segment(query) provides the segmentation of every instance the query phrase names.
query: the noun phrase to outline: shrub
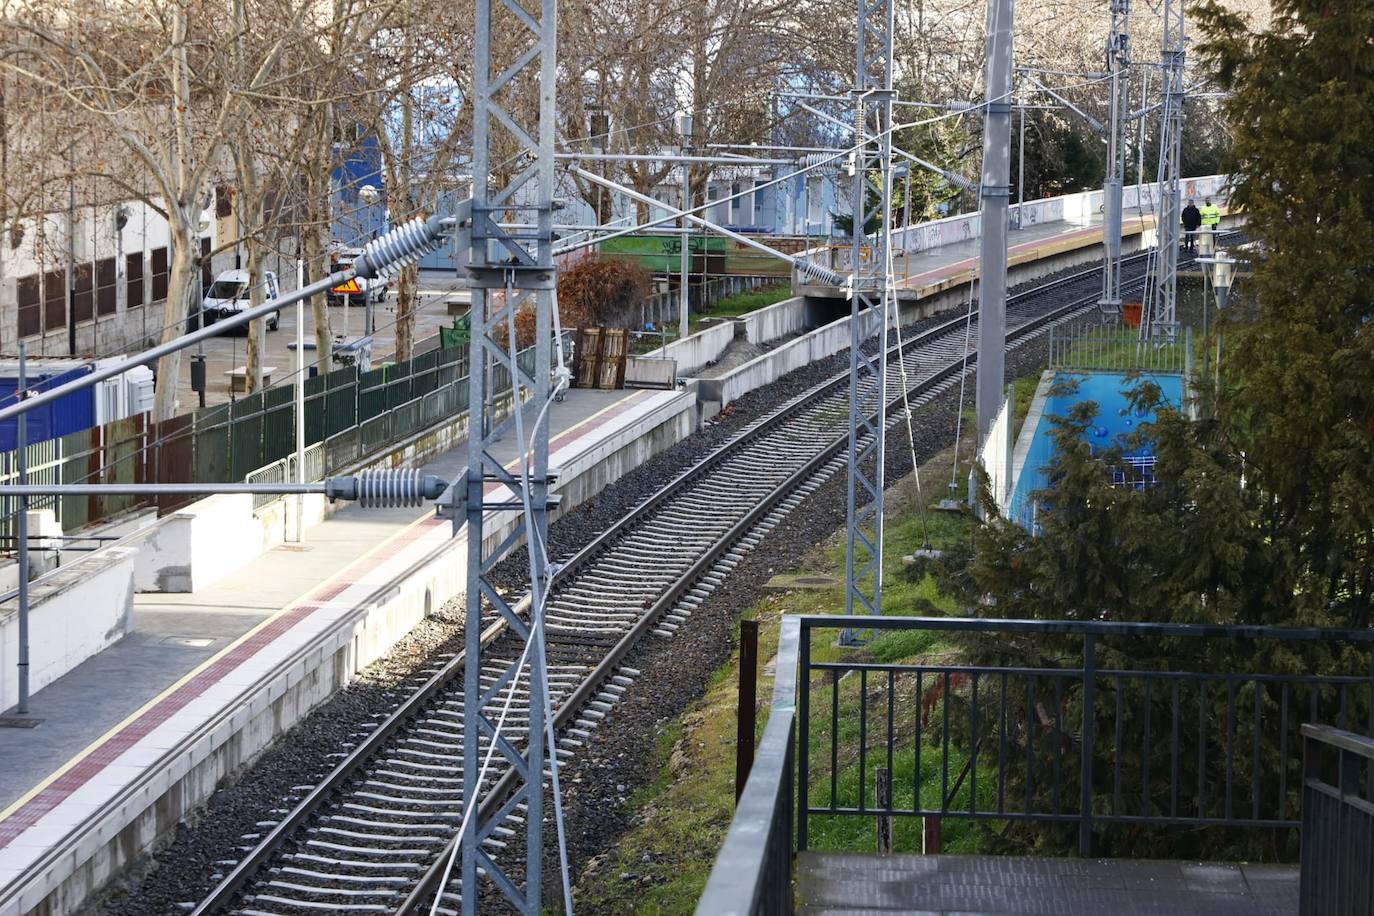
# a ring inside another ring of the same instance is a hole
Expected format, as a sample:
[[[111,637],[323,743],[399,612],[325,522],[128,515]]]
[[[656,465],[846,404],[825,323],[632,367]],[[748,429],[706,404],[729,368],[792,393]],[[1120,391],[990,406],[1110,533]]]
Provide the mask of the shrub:
[[[633,324],[633,310],[648,294],[651,287],[649,273],[629,261],[594,255],[559,273],[557,288],[560,313],[564,327],[627,327]]]

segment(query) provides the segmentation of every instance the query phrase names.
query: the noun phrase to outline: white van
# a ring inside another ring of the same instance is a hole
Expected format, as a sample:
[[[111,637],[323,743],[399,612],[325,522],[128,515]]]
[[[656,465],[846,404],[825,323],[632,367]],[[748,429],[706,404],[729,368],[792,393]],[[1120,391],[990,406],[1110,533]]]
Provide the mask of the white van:
[[[202,305],[202,315],[207,325],[238,314],[251,306],[247,270],[230,270],[221,273],[206,292]],[[281,294],[275,272],[264,271],[264,301],[276,298]],[[280,311],[267,315],[267,329],[273,331],[279,328]]]

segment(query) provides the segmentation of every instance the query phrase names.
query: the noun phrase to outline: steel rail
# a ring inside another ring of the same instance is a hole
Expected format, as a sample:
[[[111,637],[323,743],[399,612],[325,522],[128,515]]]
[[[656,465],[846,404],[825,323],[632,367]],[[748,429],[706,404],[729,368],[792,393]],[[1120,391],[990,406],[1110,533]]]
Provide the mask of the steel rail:
[[[465,657],[460,652],[430,677],[343,759],[241,860],[192,911],[193,916],[207,916],[228,906],[280,848],[356,774],[463,671]],[[764,517],[838,454],[847,437],[840,436],[786,479],[737,522],[664,593],[569,696],[555,714],[555,729],[563,729],[658,619]],[[554,572],[554,584],[562,584],[609,547],[619,537],[651,516],[664,503],[685,491],[730,457],[848,381],[847,374],[839,374],[800,393],[705,456],[588,543]],[[1008,332],[1008,341],[1023,338],[1096,302],[1097,290],[1027,321]],[[411,913],[433,893],[452,842],[439,854],[396,913]],[[890,354],[899,356],[960,328],[969,318],[963,313],[890,347]],[[1097,274],[1101,268],[1090,268],[1015,294],[1009,302],[1039,297]],[[944,381],[964,367],[965,359],[952,361],[908,390],[908,398]],[[508,623],[501,618],[484,629],[481,638],[484,648],[504,633]],[[452,548],[447,543],[412,566],[418,569]],[[900,394],[883,407],[884,416],[897,411],[903,402]],[[501,790],[490,794],[489,814],[503,797]],[[528,595],[515,605],[516,613],[528,613]],[[495,788],[506,789],[512,782],[504,775]],[[1147,257],[1142,253],[1126,260],[1137,261]],[[977,361],[971,353],[966,362]]]
[[[709,570],[779,504],[817,473],[847,446],[847,434],[842,434],[790,475],[698,557],[691,567],[671,584],[554,712],[554,730],[564,729],[616,671],[624,659],[652,628]],[[734,451],[764,434],[789,416],[849,380],[844,373],[797,396],[756,427],[727,442],[584,547],[559,573],[569,574],[601,552],[627,528],[633,526],[663,502],[680,493]],[[404,916],[419,912],[441,888],[437,887],[458,837],[454,837],[441,851],[395,913]],[[1097,291],[1028,320],[1007,333],[1008,342],[1038,334],[1044,327],[1097,304]],[[968,317],[958,316],[890,348],[892,356],[912,350],[959,327]],[[517,775],[507,769],[488,794],[481,813],[486,819],[495,814],[515,787]],[[948,363],[910,388],[906,395],[908,400],[936,387],[965,368],[965,359]],[[1029,298],[1099,273],[1100,268],[1090,268],[1018,294],[1012,299]],[[904,400],[900,393],[880,409],[884,420],[902,408]],[[969,354],[967,364],[976,363],[976,354]],[[875,424],[879,419],[879,410],[870,417]],[[1144,276],[1130,282],[1143,285]],[[1144,259],[1144,253],[1130,260]]]

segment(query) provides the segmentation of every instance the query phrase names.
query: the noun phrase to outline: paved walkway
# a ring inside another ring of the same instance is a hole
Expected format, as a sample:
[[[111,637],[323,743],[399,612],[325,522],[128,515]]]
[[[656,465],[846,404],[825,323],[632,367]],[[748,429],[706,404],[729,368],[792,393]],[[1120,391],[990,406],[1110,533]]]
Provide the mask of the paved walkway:
[[[414,337],[419,352],[421,343],[436,336],[441,326],[451,326],[455,317],[449,314],[450,302],[465,311],[470,299],[470,291],[450,274],[427,270],[421,274]],[[235,330],[211,339],[205,343],[207,370],[207,405],[225,403],[231,399],[228,371],[245,364],[247,339],[241,331]],[[273,386],[289,381],[294,374],[295,354],[289,347],[296,339],[295,306],[289,306],[282,312],[279,331],[266,333],[266,353],[262,365],[276,368],[271,377]],[[387,301],[374,305],[373,362],[391,361],[395,346],[396,294],[394,280]],[[365,310],[360,301],[345,309],[342,305],[329,307],[330,328],[336,337],[345,336],[350,339],[362,336],[365,328]],[[190,359],[183,359],[177,397],[183,412],[195,409],[198,395],[190,389]],[[311,309],[303,308],[304,340],[314,342],[314,326]],[[283,277],[283,290],[295,289],[294,277]],[[307,368],[314,351],[307,351]]]
[[[0,809],[0,848],[16,836],[15,829],[35,812],[16,819],[26,793],[30,800],[80,761],[113,761],[119,750],[167,717],[163,704],[200,673],[216,665],[246,637],[261,649],[268,630],[279,634],[316,609],[348,610],[371,589],[383,584],[398,557],[414,563],[417,552],[448,537],[449,522],[435,518],[432,507],[365,510],[351,504],[306,532],[306,544],[277,546],[210,587],[193,594],[149,593],[135,595],[133,633],[32,695],[31,712],[43,724],[31,729],[0,729]],[[552,465],[564,465],[675,393],[656,391],[601,391],[574,389],[550,409]],[[452,480],[466,464],[466,443],[425,464],[424,470]],[[48,794],[54,804],[76,787],[70,779]],[[510,440],[496,450],[498,459],[515,460],[515,444]]]
[[[838,853],[801,853],[796,866],[800,916],[875,916],[879,913],[930,916],[1184,916],[1297,916],[1298,873],[1296,867],[1139,860],[1101,860],[982,856],[869,855]]]

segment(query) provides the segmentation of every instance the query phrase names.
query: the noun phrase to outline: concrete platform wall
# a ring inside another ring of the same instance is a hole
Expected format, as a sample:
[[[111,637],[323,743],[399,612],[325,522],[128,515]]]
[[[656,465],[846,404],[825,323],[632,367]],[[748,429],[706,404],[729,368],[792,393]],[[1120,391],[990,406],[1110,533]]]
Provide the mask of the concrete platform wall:
[[[29,615],[30,691],[34,693],[125,635],[131,622],[133,602],[133,576],[137,548],[123,541],[58,568],[32,584]],[[18,598],[0,604],[0,710],[11,708],[18,700]],[[21,741],[21,733],[15,732],[11,737]]]
[[[225,710],[188,735],[170,743],[168,751],[147,767],[137,783],[100,805],[95,814],[75,830],[62,851],[50,854],[43,866],[0,899],[0,916],[25,913],[60,916],[80,910],[109,880],[173,835],[179,822],[190,817],[218,786],[237,777],[277,738],[348,683],[360,669],[383,655],[427,614],[463,594],[466,578],[466,541],[462,538],[437,538],[438,547],[417,560],[407,571],[374,591],[328,633],[299,648],[259,678],[233,710]],[[563,466],[563,477],[556,490],[563,497],[562,512],[578,505],[659,452],[686,437],[696,425],[693,397],[684,393],[651,414],[607,437],[598,447]],[[494,514],[487,527],[486,547],[493,550],[513,530],[518,515],[508,511]]]

